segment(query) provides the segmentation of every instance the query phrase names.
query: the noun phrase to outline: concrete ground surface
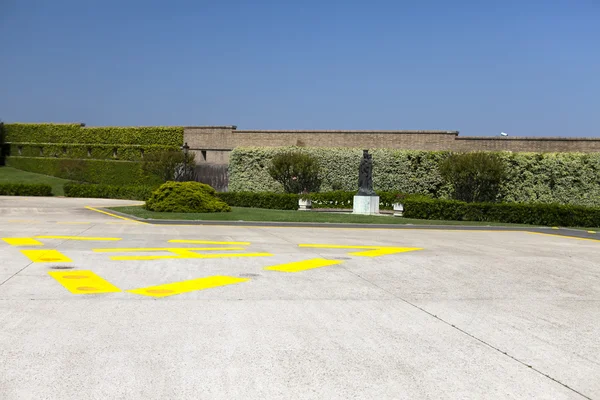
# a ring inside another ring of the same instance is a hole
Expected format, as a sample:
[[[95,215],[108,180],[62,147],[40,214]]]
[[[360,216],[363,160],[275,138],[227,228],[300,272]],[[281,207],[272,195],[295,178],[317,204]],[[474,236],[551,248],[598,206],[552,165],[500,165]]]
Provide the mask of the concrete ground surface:
[[[136,203],[97,199],[25,198],[0,197],[0,399],[583,399],[600,399],[600,241],[513,231],[405,230],[150,225],[122,219],[87,209]]]

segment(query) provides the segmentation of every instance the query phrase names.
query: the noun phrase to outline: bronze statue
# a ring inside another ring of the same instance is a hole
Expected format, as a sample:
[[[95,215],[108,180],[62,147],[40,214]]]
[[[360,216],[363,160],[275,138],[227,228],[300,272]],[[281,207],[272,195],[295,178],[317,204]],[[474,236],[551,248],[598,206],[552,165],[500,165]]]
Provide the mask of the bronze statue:
[[[363,150],[363,157],[360,164],[359,169],[359,190],[357,195],[362,196],[375,196],[376,194],[373,189],[372,176],[372,155],[368,154],[368,150]]]

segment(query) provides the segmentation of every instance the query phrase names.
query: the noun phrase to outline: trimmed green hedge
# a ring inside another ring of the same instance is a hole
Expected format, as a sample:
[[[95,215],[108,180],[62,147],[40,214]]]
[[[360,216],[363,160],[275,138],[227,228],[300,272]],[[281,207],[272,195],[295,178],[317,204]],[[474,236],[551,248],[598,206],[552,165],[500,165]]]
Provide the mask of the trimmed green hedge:
[[[547,226],[578,227],[600,227],[600,207],[589,207],[553,204],[495,203],[469,203],[451,200],[433,199],[420,196],[407,197],[403,202],[404,208],[404,217],[408,218],[438,220],[475,221],[524,224]]]
[[[520,153],[502,152],[498,155],[506,163],[507,177],[501,186],[497,201],[520,203],[554,203],[593,206],[600,206],[600,153]],[[358,169],[363,149],[334,148],[308,148],[300,147],[276,148],[251,147],[234,149],[230,155],[229,172],[229,191],[283,192],[281,185],[272,179],[268,172],[270,161],[274,155],[285,152],[296,151],[305,152],[314,156],[319,160],[323,182],[320,190],[324,192],[333,190],[356,191],[358,184]],[[438,164],[452,153],[408,150],[375,149],[370,151],[373,155],[373,183],[375,191],[423,194],[438,198],[447,198],[451,190],[443,181],[438,170]]]
[[[145,174],[142,170],[141,163],[125,161],[81,160],[46,158],[7,157],[7,165],[21,170],[59,177],[66,179],[94,183],[100,183],[116,185],[139,185],[143,184],[147,185],[160,184],[156,177],[152,177]]]
[[[181,146],[183,142],[183,127],[84,127],[79,124],[41,124],[11,123],[5,124],[6,142],[11,143],[36,143],[81,144],[138,145],[148,145]]]
[[[231,207],[216,196],[216,190],[208,185],[197,182],[166,182],[154,191],[148,200],[146,201],[145,208],[150,211],[161,212],[194,213],[231,212]]]
[[[151,197],[152,192],[159,186],[146,186],[142,185],[134,186],[121,186],[101,184],[69,183],[64,185],[64,193],[66,197],[91,198],[105,198],[116,199],[139,200],[144,201]]]
[[[226,192],[224,193],[217,193],[217,196],[227,204],[233,207],[244,207],[270,209],[289,210],[297,210],[299,196],[294,194],[276,193],[239,192]]]
[[[115,160],[138,161],[143,160],[146,156],[164,151],[180,151],[180,146],[147,145],[145,146],[131,145],[77,144],[34,143],[11,143],[9,149],[9,156],[35,157],[48,158],[91,159],[106,159]]]
[[[0,186],[0,195],[13,196],[52,196],[52,186],[45,184],[38,184],[2,183]]]

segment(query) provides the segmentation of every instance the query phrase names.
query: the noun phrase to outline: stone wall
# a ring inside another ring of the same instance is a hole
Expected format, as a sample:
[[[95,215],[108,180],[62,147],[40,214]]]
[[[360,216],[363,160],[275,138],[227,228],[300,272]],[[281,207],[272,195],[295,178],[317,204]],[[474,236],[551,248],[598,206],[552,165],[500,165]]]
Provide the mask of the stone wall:
[[[197,155],[196,159],[199,163],[218,164],[228,164],[229,153],[233,148],[254,146],[263,147],[299,146],[314,147],[386,148],[395,149],[467,151],[558,152],[600,152],[600,138],[576,138],[508,137],[459,137],[459,131],[361,131],[327,130],[320,131],[292,130],[269,131],[265,130],[239,130],[234,126],[209,126],[207,127],[185,127],[184,132],[184,140]]]

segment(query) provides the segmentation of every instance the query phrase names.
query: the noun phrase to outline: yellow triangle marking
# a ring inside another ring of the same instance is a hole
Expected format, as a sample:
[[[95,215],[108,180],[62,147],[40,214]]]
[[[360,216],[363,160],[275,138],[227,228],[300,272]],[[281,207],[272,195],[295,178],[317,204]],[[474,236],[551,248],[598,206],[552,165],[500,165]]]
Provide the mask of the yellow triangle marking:
[[[71,271],[52,271],[47,273],[73,294],[96,294],[103,293],[120,292],[121,290],[99,276],[88,270],[75,270]]]
[[[315,258],[317,259],[312,259],[294,262],[272,266],[263,268],[266,270],[270,270],[282,272],[299,272],[307,270],[340,264],[342,263],[342,261],[322,259],[323,258]]]
[[[364,249],[368,251],[350,252],[348,254],[356,256],[374,257],[414,251],[423,250],[422,248],[400,247],[378,246],[358,246],[344,245],[322,244],[299,244],[298,247],[311,248],[342,249]]]
[[[33,262],[72,262],[72,260],[58,251],[56,250],[21,250],[21,252]]]
[[[245,278],[239,278],[228,276],[213,276],[190,280],[183,281],[137,289],[128,290],[127,292],[146,296],[157,297],[165,297],[189,292],[208,289],[223,286],[241,283],[251,279]]]
[[[44,244],[43,243],[39,241],[32,238],[3,238],[2,240],[9,244],[9,245],[16,246],[41,246]]]

